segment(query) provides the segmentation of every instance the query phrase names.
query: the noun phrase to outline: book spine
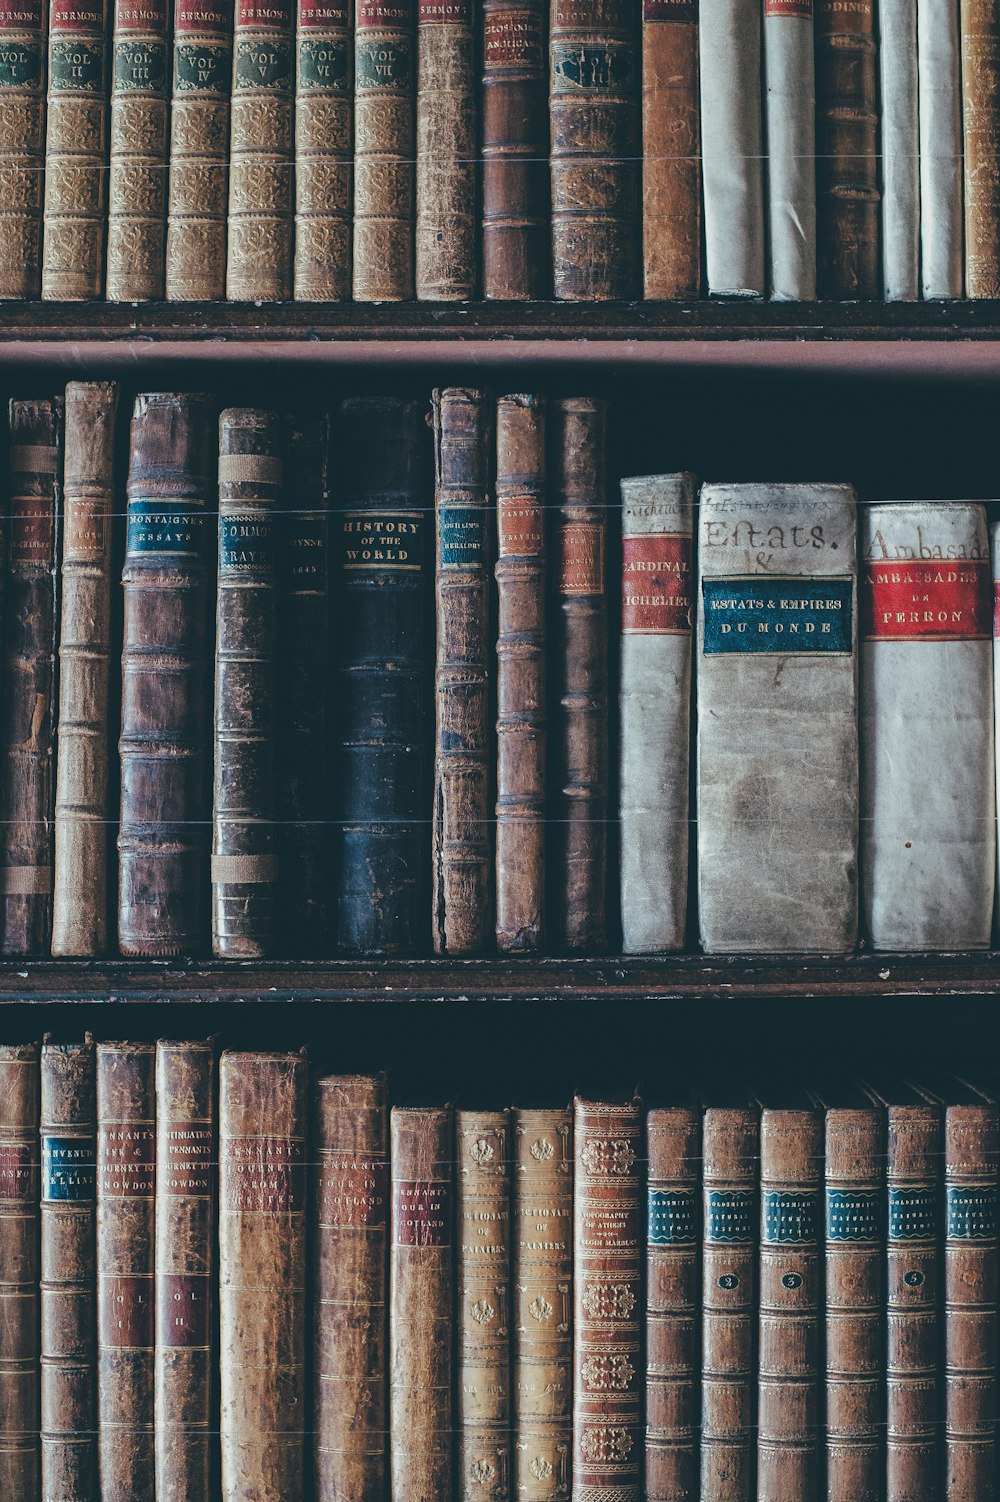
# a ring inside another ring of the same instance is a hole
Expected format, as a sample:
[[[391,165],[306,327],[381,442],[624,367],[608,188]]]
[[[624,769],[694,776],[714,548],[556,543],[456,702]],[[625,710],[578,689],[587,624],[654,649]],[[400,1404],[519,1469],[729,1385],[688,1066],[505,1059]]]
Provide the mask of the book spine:
[[[700,1502],[749,1502],[754,1494],[754,1426],[756,1418],[756,1378],[755,1347],[759,1129],[757,1116],[748,1109],[710,1109],[705,1112],[702,1131],[703,1180],[702,1335]]]
[[[439,954],[473,955],[482,951],[489,921],[491,888],[489,807],[490,773],[489,693],[490,609],[489,544],[492,401],[486,392],[451,388],[434,392],[436,552],[436,709],[432,919],[434,951]]]
[[[41,286],[42,239],[42,208],[45,150],[46,0],[10,0],[0,11],[0,38],[4,47],[0,59],[0,299],[38,298]]]
[[[707,283],[710,294],[760,296],[765,291],[765,252],[763,154],[761,94],[761,6],[753,0],[701,0],[699,9],[701,129]]]
[[[124,589],[118,935],[125,956],[163,957],[196,953],[203,948],[208,917],[207,874],[206,681],[208,504],[215,487],[217,448],[213,430],[214,403],[209,396],[194,394],[138,395],[132,419]]]
[[[306,1137],[308,1106],[307,1063],[303,1055],[291,1053],[225,1053],[219,1062],[220,1202],[219,1226],[222,1502],[258,1502],[263,1497],[298,1498],[304,1495],[306,1232]]]
[[[622,580],[619,703],[620,904],[623,948],[626,953],[664,952],[684,947],[688,885],[693,520],[696,482],[691,474],[627,478],[621,482],[622,514]]]
[[[213,1325],[216,1258],[217,1145],[215,1127],[215,1044],[209,1042],[157,1042],[155,1073],[156,1102],[155,1301],[155,1490],[157,1502],[200,1502],[213,1495],[215,1426]]]
[[[548,150],[549,140],[546,62],[547,56],[547,7],[539,0],[483,0],[482,143],[482,266],[483,294],[486,299],[521,300],[545,297],[551,286],[551,260]]]
[[[874,1109],[832,1109],[827,1112],[825,1128],[826,1286],[826,1469],[828,1502],[854,1502],[881,1497],[885,1475],[884,1434],[883,1276],[884,1256],[885,1149],[884,1114]]]
[[[3,925],[2,952],[10,956],[48,955],[51,946],[54,783],[55,696],[56,692],[58,527],[63,473],[63,401],[10,402],[10,540],[7,578],[3,596],[5,624],[3,689],[4,735],[2,746],[3,828],[0,843]]]
[[[314,1100],[316,1154],[313,1171],[316,1234],[313,1261],[314,1342],[313,1347],[313,1447],[317,1502],[353,1502],[360,1497],[383,1497],[387,1472],[386,1349],[387,1338],[388,1124],[386,1079],[381,1076],[330,1076],[317,1081]]]
[[[97,1502],[96,1267],[96,1088],[94,1043],[88,1034],[83,1043],[62,1045],[45,1042],[42,1047],[40,1128],[42,1173],[40,1211],[41,1444],[41,1495],[65,1502]]]
[[[498,399],[496,419],[497,459],[495,489],[497,512],[498,554],[495,569],[498,596],[497,701],[496,943],[501,952],[538,951],[544,937],[546,714],[545,663],[545,399],[539,396],[515,395]]]
[[[431,485],[424,404],[416,400],[357,398],[343,403],[344,463],[338,513],[342,712],[341,717],[338,941],[341,951],[357,954],[412,954],[425,949],[429,899],[429,760],[430,578],[425,564],[430,551]]]
[[[574,1106],[575,1193],[574,1198],[574,1337],[572,1502],[639,1502],[642,1495],[642,1396],[641,1369],[643,1228],[641,1211],[643,1142],[643,1116],[640,1101],[609,1105],[577,1097]]]
[[[550,407],[550,432],[555,471],[556,520],[554,585],[558,603],[555,654],[555,698],[558,708],[553,741],[556,781],[557,857],[551,875],[555,890],[554,941],[570,952],[601,952],[606,946],[606,888],[609,742],[608,727],[607,601],[605,587],[607,512],[607,404],[599,398],[575,398],[555,400]]]
[[[115,428],[120,388],[116,382],[69,382],[65,394],[64,523],[60,601],[58,744],[55,809],[52,950],[54,956],[98,956],[106,953],[108,940],[107,888],[108,882],[110,628]]]
[[[211,873],[213,893],[212,928],[214,954],[229,958],[257,958],[271,954],[275,935],[275,814],[276,582],[275,510],[280,506],[283,489],[283,423],[275,414],[257,409],[227,409],[220,417],[218,566],[215,661],[215,765]]]
[[[959,20],[959,5],[952,0],[919,0],[917,7],[917,45],[919,88],[920,231],[921,279],[922,294],[925,299],[960,298],[963,292],[962,216],[962,137]]]
[[[886,1502],[930,1502],[938,1495],[938,1360],[939,1356],[938,1297],[938,1265],[941,1123],[937,1106],[890,1106],[888,1117],[887,1193],[887,1274],[886,1419],[887,1425]]]
[[[294,160],[294,18],[290,0],[236,0],[231,106],[226,295],[229,301],[263,302],[288,300],[292,289],[293,184]]]
[[[813,0],[764,0],[764,53],[767,162],[769,277],[771,296],[778,300],[813,300],[816,296],[815,74]]]
[[[648,1502],[698,1502],[698,1323],[700,1280],[700,1205],[701,1121],[698,1113],[681,1107],[651,1110],[646,1123],[648,1154],[645,1439],[645,1495]]]
[[[165,293],[169,301],[214,301],[225,296],[229,144],[233,33],[231,0],[175,0],[173,26],[173,62],[170,122],[169,185],[165,265]]]
[[[457,301],[472,299],[476,290],[477,190],[477,116],[474,75],[474,16],[472,0],[417,0],[416,192],[415,289],[418,300]]]
[[[520,1109],[513,1112],[514,1146],[512,1281],[514,1423],[513,1428],[513,1493],[522,1502],[566,1502],[570,1493],[572,1422],[573,1144],[571,1111]]]
[[[555,299],[587,302],[634,297],[638,289],[641,236],[639,225],[639,130],[637,37],[632,8],[623,0],[552,0],[550,40],[550,101],[553,286]]]
[[[106,295],[109,301],[144,301],[161,299],[164,292],[170,82],[169,53],[171,0],[116,0],[111,78],[110,151]]]
[[[991,585],[988,532],[984,507],[973,503],[879,504],[863,508],[860,519],[861,577],[861,701],[863,914],[872,943],[879,950],[988,949],[992,925],[996,864]],[[913,683],[923,685],[919,707],[912,702]]]
[[[1000,109],[994,82],[1000,70],[1000,6],[996,0],[962,0],[960,13],[964,172],[965,296],[975,299],[1000,297]]]
[[[304,301],[340,301],[351,296],[351,219],[352,215],[354,47],[352,7],[344,0],[299,0],[297,15],[297,59],[295,117],[295,217],[294,298]]]
[[[326,415],[316,418],[306,417],[292,422],[285,463],[286,485],[279,554],[278,691],[278,862],[282,874],[277,893],[281,915],[279,930],[291,958],[320,958],[328,956],[330,899],[329,852],[330,739],[325,685],[329,682],[329,555],[328,468],[331,426]]]
[[[916,300],[920,297],[920,210],[917,33],[916,0],[881,0],[878,11],[881,117],[882,193],[882,294],[887,301]]]
[[[391,1492],[394,1502],[452,1502],[452,1298],[454,1121],[451,1107],[434,1108],[393,1108],[390,1119],[392,1184],[390,1266],[390,1374]]]
[[[0,1495],[31,1502],[40,1495],[39,1404],[39,1124],[40,1088],[38,1043],[0,1045],[0,1288]]]
[[[358,0],[356,19],[353,297],[357,301],[405,300],[414,296],[414,187],[416,64],[413,0]]]
[[[996,1494],[997,1313],[998,1255],[997,1183],[1000,1124],[995,1104],[948,1106],[945,1115],[945,1240],[944,1245],[946,1502],[986,1502]]]
[[[820,296],[850,300],[875,299],[881,295],[879,252],[879,125],[875,4],[870,0],[846,6],[835,0],[817,0],[815,43],[817,113],[816,122],[817,230],[818,284]]]
[[[700,134],[698,96],[698,21],[695,0],[642,0],[642,203],[644,294],[646,299],[690,299],[699,297],[701,276]]]
[[[97,1269],[100,1502],[153,1502],[155,1491],[154,1442],[154,1389],[155,1056],[154,1045],[143,1043],[99,1043],[97,1049]]]
[[[48,88],[44,198],[44,227],[41,296],[47,300],[86,300],[101,297],[104,286],[104,267],[108,99],[107,94],[107,0],[51,0],[49,14]]]

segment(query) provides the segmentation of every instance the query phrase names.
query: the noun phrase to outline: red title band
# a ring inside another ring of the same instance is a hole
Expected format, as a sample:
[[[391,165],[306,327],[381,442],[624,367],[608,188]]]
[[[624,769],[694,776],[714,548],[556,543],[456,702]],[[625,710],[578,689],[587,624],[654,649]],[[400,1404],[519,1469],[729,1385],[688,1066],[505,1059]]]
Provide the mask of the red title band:
[[[622,538],[622,630],[624,634],[689,634],[691,630],[691,575],[692,539],[685,534],[640,534]]]
[[[867,562],[864,569],[862,597],[862,633],[866,640],[983,640],[991,637],[989,563],[986,559],[955,562]]]

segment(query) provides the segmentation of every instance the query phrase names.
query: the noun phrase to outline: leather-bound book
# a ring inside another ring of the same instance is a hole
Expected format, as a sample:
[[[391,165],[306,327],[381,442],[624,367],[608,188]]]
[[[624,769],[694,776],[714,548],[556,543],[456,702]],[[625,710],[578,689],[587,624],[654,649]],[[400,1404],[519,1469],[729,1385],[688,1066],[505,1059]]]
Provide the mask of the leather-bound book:
[[[882,0],[878,6],[879,56],[880,141],[882,193],[882,295],[887,301],[919,299],[920,293],[920,216],[917,31],[917,0]]]
[[[155,1106],[155,1047],[147,1043],[99,1043],[97,1049],[97,1303],[98,1325],[99,1462],[101,1502],[153,1502],[155,1494],[154,1437],[154,1254],[156,1135]]]
[[[156,1046],[155,1361],[155,1477],[157,1502],[201,1502],[214,1494],[215,1445],[213,1317],[216,1276],[217,1147],[215,1125],[215,1050],[213,1040],[194,1042],[159,1041]]]
[[[394,1502],[451,1502],[452,1489],[452,1282],[454,1222],[453,1192],[454,1120],[451,1106],[393,1108],[390,1116],[391,1208],[389,1341],[390,1345],[390,1382],[391,1494]]]
[[[698,40],[697,7],[693,0],[642,0],[642,176],[643,288],[645,299],[698,298],[701,278],[701,222]]]
[[[751,297],[763,294],[766,284],[761,79],[761,46],[762,6],[755,0],[700,0],[699,15],[701,130],[707,287],[710,294]]]
[[[339,581],[340,703],[339,716],[338,943],[344,953],[413,954],[426,948],[429,860],[430,613],[428,561],[432,528],[430,450],[424,402],[394,398],[355,398],[342,404],[343,461],[337,502]]]
[[[490,752],[489,707],[490,601],[489,548],[492,400],[484,391],[449,388],[434,392],[437,623],[435,689],[436,710],[432,916],[434,949],[437,954],[472,955],[481,952],[490,918]]]
[[[124,589],[118,935],[125,956],[165,957],[201,951],[208,927],[208,762],[206,668],[208,507],[215,493],[217,449],[213,399],[199,394],[138,395],[132,420]]]
[[[52,951],[54,956],[98,956],[106,953],[108,941],[109,767],[109,713],[114,455],[119,388],[116,382],[69,382],[65,396],[64,517],[60,599],[58,745],[55,810]]]
[[[647,1120],[648,1187],[647,1244],[645,1438],[645,1495],[648,1502],[698,1502],[699,1350],[701,1115],[691,1108],[672,1107],[650,1110]]]
[[[298,0],[295,124],[295,215],[294,294],[297,301],[339,301],[351,296],[351,231],[353,158],[353,83],[354,73],[353,12],[348,0]]]
[[[512,1114],[514,1131],[512,1204],[513,1438],[512,1494],[523,1502],[566,1502],[570,1493],[572,1425],[573,1304],[573,1123],[570,1109],[516,1108]]]
[[[816,237],[815,84],[813,0],[765,0],[763,9],[766,170],[768,278],[771,297],[781,300],[811,300],[816,298]]]
[[[916,21],[919,110],[919,199],[921,292],[924,299],[958,299],[963,295],[962,145],[961,45],[959,31],[960,5],[952,0],[918,0]]]
[[[170,140],[165,293],[169,301],[212,301],[225,296],[230,103],[232,62],[232,0],[174,0],[173,43],[173,90],[170,111]]]
[[[108,100],[107,96],[108,28],[107,0],[49,0],[48,89],[46,119],[43,252],[41,294],[45,300],[87,300],[101,297],[104,287]]]
[[[550,189],[548,159],[549,135],[547,81],[547,7],[539,0],[483,0],[482,137],[482,291],[486,299],[523,300],[545,297],[551,287]]]
[[[106,291],[108,301],[144,301],[162,299],[164,291],[169,132],[171,0],[147,0],[140,6],[132,0],[116,0],[111,78],[110,155]]]
[[[414,188],[416,61],[414,30],[414,0],[358,0],[356,13],[354,110],[355,114],[353,296],[356,301],[406,300],[414,295]]]
[[[97,1502],[96,1162],[96,1084],[94,1043],[89,1033],[82,1043],[56,1044],[46,1038],[42,1047],[40,1127],[42,1175],[40,1213],[41,1416],[41,1496],[67,1502]]]
[[[302,1053],[241,1053],[226,1051],[220,1061],[220,1210],[219,1221],[222,1502],[261,1502],[261,1498],[303,1497],[306,1411],[305,1348],[308,1065]]]
[[[460,1502],[505,1502],[511,1495],[510,1463],[511,1397],[510,1212],[509,1113],[505,1111],[458,1110],[455,1115],[457,1177],[456,1233],[457,1459],[456,1499]]]
[[[478,211],[476,170],[478,121],[475,93],[475,15],[472,0],[417,0],[417,49],[415,291],[418,300],[457,301],[472,299],[476,288]]]
[[[44,180],[47,0],[30,0],[25,4],[9,7],[0,18],[0,40],[4,46],[0,63],[0,299],[25,299],[38,297],[41,285],[43,184]]]
[[[557,603],[555,639],[552,743],[556,787],[554,851],[548,867],[554,900],[550,931],[557,947],[573,952],[596,952],[605,948],[608,785],[608,726],[607,599],[604,587],[607,519],[607,403],[595,398],[563,398],[549,405],[549,427],[555,473],[552,482],[555,510],[554,584]]]
[[[1000,112],[996,84],[1000,63],[1000,7],[995,0],[963,0],[960,10],[964,170],[965,296],[975,298],[1000,298]]]
[[[284,424],[276,414],[258,409],[233,408],[220,414],[218,575],[215,658],[215,759],[212,860],[212,932],[214,953],[225,958],[255,958],[270,954],[274,946],[277,866],[275,844],[276,630],[277,626],[275,516],[283,495]]]
[[[288,300],[292,289],[295,58],[294,53],[295,20],[291,0],[236,0],[232,81],[226,294],[229,301],[267,302]]]
[[[639,1502],[643,1495],[641,1339],[643,1307],[642,1295],[644,1151],[642,1106],[636,1098],[626,1103],[597,1102],[577,1096],[574,1103],[574,1338],[572,1502],[598,1502],[612,1496],[619,1502]]]
[[[0,1496],[32,1502],[40,1495],[39,1404],[39,1116],[40,1100],[39,1045],[33,1043],[0,1045]]]
[[[356,1502],[360,1498],[384,1496],[387,1471],[386,1355],[387,1351],[387,1255],[389,1189],[387,1084],[384,1075],[320,1077],[314,1091],[313,1203],[314,1207],[312,1416],[314,1473],[317,1502]]]
[[[3,736],[0,751],[3,822],[0,838],[0,883],[3,917],[2,953],[11,956],[47,956],[51,946],[53,838],[55,789],[54,755],[56,691],[58,527],[63,472],[63,401],[53,400],[10,402],[10,537],[7,576],[3,594],[4,623]]]
[[[497,512],[498,554],[495,570],[498,593],[497,691],[496,943],[501,952],[538,951],[544,936],[546,713],[545,632],[545,398],[534,395],[511,395],[498,399],[496,419],[497,458],[495,488]]]
[[[329,555],[328,471],[330,428],[328,416],[298,418],[291,423],[285,460],[286,479],[278,561],[280,575],[278,633],[277,727],[278,858],[281,876],[277,891],[280,919],[278,931],[284,951],[290,958],[322,958],[328,956],[331,888],[329,852],[330,736],[326,687],[329,681]]]
[[[639,224],[639,69],[635,15],[627,0],[553,0],[550,22],[550,97],[553,289],[558,300],[595,301],[633,297],[638,290],[641,235]]]
[[[815,51],[816,95],[817,253],[818,292],[822,298],[873,299],[881,297],[879,147],[876,18],[874,0],[846,6],[835,0],[816,0]]]

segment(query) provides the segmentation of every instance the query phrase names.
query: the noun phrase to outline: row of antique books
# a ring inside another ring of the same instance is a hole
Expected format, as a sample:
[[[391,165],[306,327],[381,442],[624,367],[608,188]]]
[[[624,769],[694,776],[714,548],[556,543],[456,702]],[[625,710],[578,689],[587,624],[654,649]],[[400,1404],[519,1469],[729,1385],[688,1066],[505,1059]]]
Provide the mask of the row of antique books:
[[[961,1081],[751,1090],[681,1105],[577,1096],[572,1108],[483,1109],[449,1104],[389,1105],[385,1075],[313,1075],[304,1052],[223,1052],[217,1068],[213,1042],[84,1042],[0,1047],[0,1479],[9,1502],[215,1502],[241,1502],[381,1502],[565,1502],[883,1502],[991,1502],[997,1466],[998,1106],[990,1093]]]
[[[817,1],[744,0],[552,0],[404,0],[244,0],[162,1],[89,0],[23,0],[0,13],[0,296],[10,298],[145,300],[424,300],[693,298],[701,292],[797,299],[1000,296],[1000,191],[995,144],[1000,125],[996,16],[983,0],[886,0]]]

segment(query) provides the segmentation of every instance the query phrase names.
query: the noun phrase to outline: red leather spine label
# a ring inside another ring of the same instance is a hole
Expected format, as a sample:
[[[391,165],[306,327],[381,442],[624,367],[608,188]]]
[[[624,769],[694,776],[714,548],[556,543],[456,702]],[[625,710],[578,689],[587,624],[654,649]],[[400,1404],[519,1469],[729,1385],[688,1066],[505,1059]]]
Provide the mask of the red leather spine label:
[[[15,497],[11,497],[10,527],[10,563],[46,563],[50,561],[53,547],[53,515],[51,502],[44,497]]]
[[[323,29],[348,29],[350,22],[350,13],[347,5],[340,0],[300,0],[299,15],[299,23],[301,27]]]
[[[771,16],[794,17],[811,20],[813,16],[813,7],[812,0],[765,0],[764,7],[764,16]]]
[[[393,1186],[393,1240],[395,1245],[420,1246],[448,1246],[452,1239],[452,1218],[451,1185],[436,1181],[398,1181]]]
[[[231,1212],[285,1213],[302,1211],[305,1206],[306,1167],[303,1141],[280,1138],[236,1136],[222,1139],[222,1169],[224,1189]]]
[[[539,555],[542,551],[543,537],[543,510],[538,498],[530,494],[519,497],[497,497],[497,515],[499,550],[500,555],[519,557]]]
[[[211,1173],[213,1157],[213,1135],[211,1127],[205,1123],[176,1121],[166,1131],[166,1161],[160,1164],[160,1190],[168,1194],[183,1197],[204,1197],[211,1193]]]
[[[211,1310],[210,1281],[207,1277],[196,1275],[162,1275],[158,1277],[157,1294],[156,1342],[158,1346],[178,1348],[208,1347],[210,1343],[210,1314]]]
[[[25,1143],[0,1144],[0,1201],[11,1203],[24,1202],[36,1198],[35,1174],[31,1148]]]
[[[219,2],[209,4],[207,0],[180,0],[175,9],[174,29],[181,32],[211,32],[228,30],[230,17],[230,6]]]
[[[559,581],[561,593],[565,595],[592,595],[604,593],[604,527],[593,523],[571,523],[562,527],[559,534]]]
[[[544,61],[541,13],[536,9],[511,8],[489,13],[484,19],[484,66],[486,70],[510,66],[527,67],[541,67]]]
[[[989,561],[982,559],[955,561],[917,561],[867,562],[864,569],[862,599],[862,631],[866,640],[926,640],[931,641],[982,640],[991,638]]]
[[[288,28],[292,23],[292,14],[289,0],[239,0],[236,25],[253,30],[273,28],[280,29]]]
[[[643,21],[648,22],[672,21],[682,23],[694,23],[697,19],[696,8],[693,0],[643,0]]]
[[[146,32],[159,33],[166,31],[167,19],[167,8],[164,0],[138,0],[119,0],[115,14],[115,27],[120,32]]]
[[[152,1276],[128,1276],[103,1276],[103,1297],[100,1302],[101,1314],[100,1344],[105,1348],[151,1349],[154,1344],[154,1313],[153,1309],[154,1287]]]
[[[74,4],[72,0],[58,0],[52,7],[50,25],[52,30],[90,36],[97,32],[103,34],[105,22],[103,9],[100,5],[88,4]]]
[[[468,0],[418,0],[417,20],[419,24],[448,23],[469,24],[471,20],[471,11]]]
[[[384,1227],[387,1221],[388,1199],[388,1164],[385,1158],[363,1157],[349,1153],[324,1155],[320,1189],[319,1216],[323,1225],[340,1229],[364,1229]]]
[[[691,578],[692,544],[690,536],[683,534],[640,534],[622,538],[622,633],[629,634],[689,635],[691,630]]]
[[[42,0],[0,0],[0,28],[11,30],[41,30],[43,15]]]
[[[153,1194],[155,1186],[155,1130],[151,1127],[112,1123],[98,1125],[98,1169],[100,1192],[106,1195],[121,1198],[148,1198]]]
[[[385,29],[397,31],[408,29],[413,22],[410,3],[393,3],[393,0],[358,0],[356,15],[356,26],[358,30]]]

